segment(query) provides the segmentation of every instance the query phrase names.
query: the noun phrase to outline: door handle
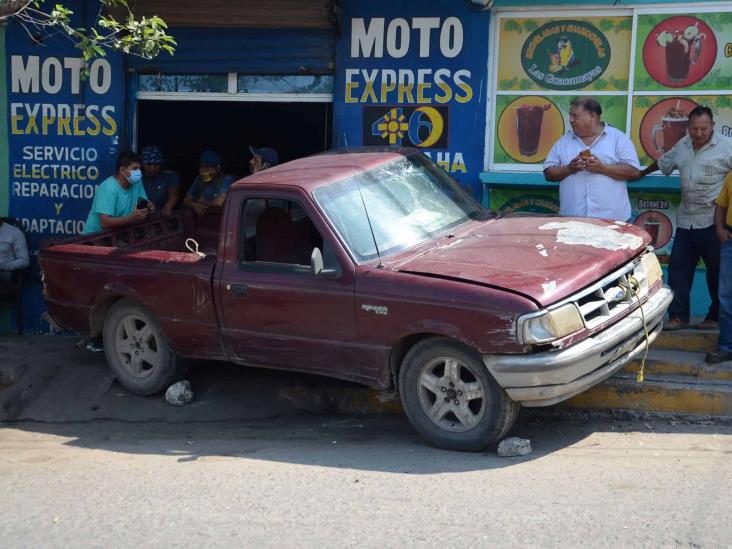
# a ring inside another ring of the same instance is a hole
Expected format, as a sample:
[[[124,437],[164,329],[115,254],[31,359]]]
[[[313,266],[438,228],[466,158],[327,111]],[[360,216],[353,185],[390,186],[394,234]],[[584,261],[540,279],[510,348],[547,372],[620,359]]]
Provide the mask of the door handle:
[[[244,284],[226,284],[226,289],[232,292],[236,295],[241,296],[247,296],[248,287]]]

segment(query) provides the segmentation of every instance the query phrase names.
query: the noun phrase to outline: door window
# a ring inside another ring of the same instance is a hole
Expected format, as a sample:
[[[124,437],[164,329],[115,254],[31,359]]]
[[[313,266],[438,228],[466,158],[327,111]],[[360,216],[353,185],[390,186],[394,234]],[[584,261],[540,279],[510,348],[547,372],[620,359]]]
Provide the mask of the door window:
[[[243,244],[240,253],[240,261],[242,265],[272,264],[298,271],[308,271],[313,248],[319,248],[323,255],[325,267],[331,266],[336,262],[329,245],[325,250],[323,238],[299,203],[295,201],[276,198],[253,198],[245,200],[241,217],[240,240]]]

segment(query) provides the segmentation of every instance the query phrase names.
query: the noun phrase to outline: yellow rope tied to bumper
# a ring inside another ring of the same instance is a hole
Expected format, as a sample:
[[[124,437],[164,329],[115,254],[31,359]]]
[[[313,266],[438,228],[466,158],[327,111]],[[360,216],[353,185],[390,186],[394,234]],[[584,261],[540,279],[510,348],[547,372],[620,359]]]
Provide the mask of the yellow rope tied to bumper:
[[[630,299],[633,297],[637,298],[643,326],[645,338],[645,345],[643,358],[642,358],[640,367],[636,375],[636,382],[641,384],[644,380],[644,370],[649,348],[649,335],[644,313],[639,294],[640,284],[633,276],[627,276],[627,284],[622,281],[619,285],[626,292],[624,298]]]

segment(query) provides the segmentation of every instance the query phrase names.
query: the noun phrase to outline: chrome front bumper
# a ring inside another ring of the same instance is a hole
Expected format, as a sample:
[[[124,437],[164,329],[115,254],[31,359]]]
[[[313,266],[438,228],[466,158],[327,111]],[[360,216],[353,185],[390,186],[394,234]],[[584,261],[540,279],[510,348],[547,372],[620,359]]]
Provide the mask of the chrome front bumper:
[[[550,351],[527,355],[483,355],[484,363],[499,385],[505,389],[509,397],[527,407],[548,406],[569,398],[603,381],[645,350],[645,334],[640,310],[636,310],[617,323],[595,335],[560,351]],[[642,307],[649,336],[649,343],[653,341],[661,330],[664,315],[674,296],[670,288],[663,286],[645,302]]]

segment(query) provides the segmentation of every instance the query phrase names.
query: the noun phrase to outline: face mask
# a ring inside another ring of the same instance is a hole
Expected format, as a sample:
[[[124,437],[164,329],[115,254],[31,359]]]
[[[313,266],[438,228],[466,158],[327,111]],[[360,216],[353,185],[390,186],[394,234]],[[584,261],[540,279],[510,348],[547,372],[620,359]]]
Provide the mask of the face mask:
[[[213,180],[216,174],[217,173],[213,170],[200,170],[200,175],[203,181],[207,183]]]
[[[130,172],[130,176],[126,177],[127,181],[131,184],[136,184],[141,182],[142,180],[142,174],[141,170],[137,169],[135,170],[131,170]]]

